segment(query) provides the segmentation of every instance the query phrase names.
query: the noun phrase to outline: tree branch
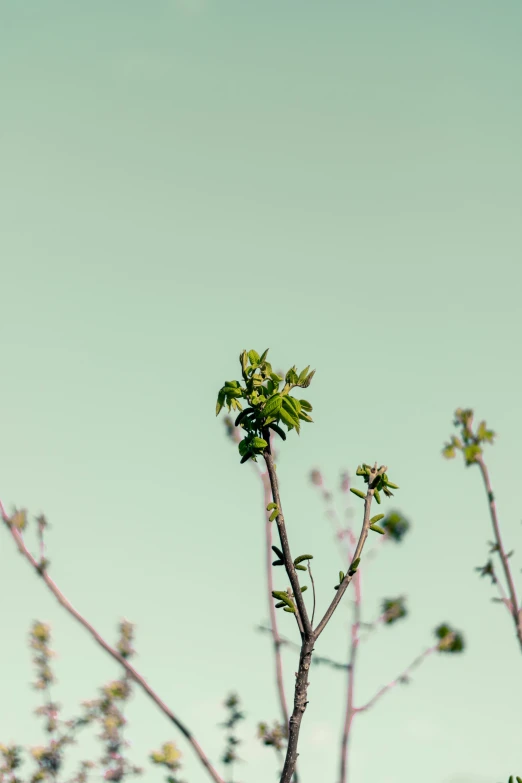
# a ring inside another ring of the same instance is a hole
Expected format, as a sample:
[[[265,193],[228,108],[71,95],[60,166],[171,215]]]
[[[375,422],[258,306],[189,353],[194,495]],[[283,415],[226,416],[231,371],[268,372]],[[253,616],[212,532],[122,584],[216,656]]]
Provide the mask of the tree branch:
[[[396,678],[381,688],[366,704],[361,707],[355,708],[355,712],[358,713],[365,712],[375,705],[376,702],[386,693],[400,683],[406,678],[410,671],[417,667],[433,653],[438,650],[438,645],[435,645],[425,650]]]
[[[519,644],[522,650],[522,609],[519,607],[516,590],[507,555],[503,545],[494,496],[489,476],[489,473],[483,459],[482,454],[475,456],[475,461],[478,463],[487,495],[490,513],[497,549],[502,565],[508,587],[508,591],[511,605],[510,611],[515,625],[516,633]]]
[[[212,765],[201,747],[187,727],[167,706],[137,671],[118,651],[108,644],[89,622],[77,611],[63,594],[42,566],[37,561],[26,547],[22,534],[12,523],[0,501],[0,514],[20,552],[43,580],[58,601],[89,633],[98,644],[127,671],[130,676],[140,685],[142,689],[185,737],[192,747],[210,776],[215,783],[225,783]]]

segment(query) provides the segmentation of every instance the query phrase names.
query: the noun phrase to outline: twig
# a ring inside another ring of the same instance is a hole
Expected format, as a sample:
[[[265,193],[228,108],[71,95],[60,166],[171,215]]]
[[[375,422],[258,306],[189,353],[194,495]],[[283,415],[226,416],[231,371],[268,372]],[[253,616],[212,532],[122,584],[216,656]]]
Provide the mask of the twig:
[[[61,605],[87,630],[97,643],[123,667],[141,687],[145,692],[185,737],[192,747],[209,774],[215,783],[225,783],[212,765],[201,747],[184,723],[174,714],[130,663],[115,649],[111,647],[87,620],[77,611],[63,594],[48,574],[41,566],[26,547],[21,532],[14,526],[0,500],[0,512],[3,520],[10,532],[20,552],[40,576]]]
[[[307,561],[307,566],[311,582],[312,587],[313,599],[313,607],[311,621],[312,627],[315,613],[316,605],[316,595],[315,584],[311,570],[310,560]]]
[[[508,587],[508,591],[511,605],[510,610],[515,626],[517,638],[520,646],[522,650],[522,610],[519,606],[513,578],[508,560],[508,556],[504,548],[501,536],[494,495],[491,484],[488,471],[481,453],[475,457],[475,461],[478,463],[487,495],[491,519],[493,527],[496,545],[497,550],[501,561]]]
[[[364,712],[371,708],[382,696],[397,685],[405,680],[410,671],[419,666],[422,662],[426,660],[428,656],[437,651],[439,645],[435,645],[425,650],[396,678],[381,688],[366,704],[361,707],[355,708],[355,712],[358,713]]]

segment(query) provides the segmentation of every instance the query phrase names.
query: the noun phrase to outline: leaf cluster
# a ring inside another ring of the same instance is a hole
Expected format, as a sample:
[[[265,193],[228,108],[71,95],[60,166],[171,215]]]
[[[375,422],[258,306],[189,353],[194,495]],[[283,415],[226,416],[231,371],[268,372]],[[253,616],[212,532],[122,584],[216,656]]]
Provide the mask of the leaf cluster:
[[[242,375],[242,382],[237,380],[227,381],[219,391],[216,406],[216,416],[226,404],[229,410],[239,411],[235,424],[245,430],[245,436],[238,445],[242,464],[262,453],[268,446],[269,430],[275,431],[284,441],[287,436],[281,426],[285,426],[288,432],[293,429],[299,434],[302,421],[309,422],[313,421],[309,414],[313,410],[311,405],[307,400],[294,398],[290,393],[294,388],[308,388],[316,370],[310,371],[309,365],[299,374],[295,366],[290,368],[284,378],[273,371],[272,366],[267,360],[268,348],[261,356],[255,350],[243,351],[239,358]],[[248,407],[244,408],[241,400],[246,401]]]
[[[463,651],[465,646],[463,635],[459,632],[454,630],[452,627],[445,623],[443,623],[436,628],[435,631],[436,638],[439,639],[438,648],[439,652],[452,653],[458,653]]]
[[[441,454],[447,459],[453,459],[456,455],[457,451],[461,451],[463,455],[466,467],[474,464],[483,453],[483,444],[488,443],[493,443],[495,436],[494,431],[488,429],[485,421],[481,421],[474,431],[473,426],[473,421],[474,413],[472,409],[462,409],[460,408],[455,411],[453,425],[460,430],[460,436],[451,436],[450,440],[445,444]]]
[[[373,468],[368,464],[364,463],[358,466],[356,473],[357,476],[362,476],[365,483],[369,485],[369,488],[373,490],[373,494],[376,501],[379,505],[381,502],[380,493],[382,490],[387,497],[394,496],[390,489],[399,489],[399,486],[390,481],[383,465],[376,474],[376,464]],[[350,490],[355,495],[364,499],[366,498],[366,494],[360,490],[352,487]]]

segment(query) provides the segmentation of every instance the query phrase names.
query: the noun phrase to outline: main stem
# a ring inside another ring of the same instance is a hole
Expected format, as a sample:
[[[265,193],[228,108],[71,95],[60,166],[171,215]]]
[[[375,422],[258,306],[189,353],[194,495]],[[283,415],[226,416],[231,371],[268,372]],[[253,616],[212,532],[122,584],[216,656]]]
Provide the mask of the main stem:
[[[268,449],[264,452],[264,457],[267,467],[273,500],[277,505],[278,510],[277,521],[278,530],[287,574],[289,578],[300,619],[301,635],[301,649],[294,693],[294,707],[288,723],[288,740],[284,764],[279,783],[290,783],[295,771],[298,754],[297,750],[302,719],[308,702],[307,697],[308,680],[315,638],[304,602],[296,572],[291,555],[280,498],[278,481],[272,456]]]
[[[519,607],[517,595],[507,555],[502,542],[499,523],[494,496],[487,468],[481,455],[475,459],[479,466],[488,498],[490,514],[493,527],[495,540],[507,583],[511,607],[511,613],[514,623],[519,644],[522,651],[522,609]]]
[[[277,688],[278,692],[283,724],[287,732],[288,729],[289,717],[283,678],[281,648],[282,644],[278,629],[276,612],[272,595],[273,588],[272,565],[272,523],[268,520],[268,514],[265,522],[266,538],[266,566],[270,620],[274,650],[274,656]],[[265,507],[271,502],[271,490],[269,478],[267,472],[261,474],[261,478],[263,483]]]

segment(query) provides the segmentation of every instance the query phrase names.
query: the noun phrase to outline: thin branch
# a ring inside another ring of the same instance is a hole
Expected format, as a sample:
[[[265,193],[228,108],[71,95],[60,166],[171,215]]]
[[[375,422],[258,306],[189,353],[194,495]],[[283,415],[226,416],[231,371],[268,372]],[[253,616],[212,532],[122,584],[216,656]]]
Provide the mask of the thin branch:
[[[267,467],[270,483],[273,501],[277,506],[278,513],[276,519],[280,540],[281,546],[284,556],[285,567],[290,581],[298,611],[303,625],[303,633],[306,638],[310,639],[313,633],[312,628],[301,591],[296,571],[291,554],[288,539],[280,496],[277,476],[272,455],[268,449],[263,454]]]
[[[269,478],[267,472],[258,472],[262,481],[264,493],[266,547],[266,567],[269,608],[271,631],[273,641],[277,688],[278,692],[281,711],[285,730],[288,731],[289,716],[284,685],[281,651],[281,639],[278,629],[276,611],[272,594],[274,588],[273,583],[272,556],[273,558],[272,543],[272,529],[273,523],[269,521],[269,512],[266,511],[266,507],[271,501],[271,488]]]
[[[0,501],[0,512],[3,520],[10,532],[20,552],[40,576],[61,605],[85,628],[99,645],[121,665],[185,737],[192,747],[209,774],[215,783],[225,783],[212,765],[201,747],[184,723],[174,714],[130,663],[115,649],[111,647],[87,620],[77,611],[63,594],[48,574],[37,561],[26,547],[22,534],[12,523]]]
[[[491,519],[493,527],[497,550],[501,561],[508,587],[508,591],[511,604],[511,614],[515,625],[516,633],[519,644],[522,650],[522,610],[519,606],[513,578],[508,560],[508,557],[504,548],[501,536],[494,495],[491,484],[488,471],[481,454],[475,458],[479,466],[487,495]]]
[[[316,606],[316,595],[315,584],[312,573],[309,559],[307,562],[307,566],[311,582],[312,587],[313,599],[313,607],[311,621],[312,626],[314,618]]]
[[[379,477],[387,470],[386,466],[382,466],[377,472],[376,468],[372,469],[372,475],[364,501],[364,515],[363,524],[359,538],[353,557],[352,561],[360,557],[369,532],[370,522],[371,506],[374,494],[375,488],[372,484],[376,484]],[[318,638],[326,626],[342,598],[354,575],[348,571],[339,587],[335,596],[322,619],[314,631],[315,638]]]
[[[426,649],[418,656],[414,660],[399,676],[381,688],[366,704],[361,707],[355,708],[355,712],[358,713],[365,712],[375,705],[376,702],[386,693],[399,684],[407,679],[408,674],[422,663],[432,654],[438,649],[438,645],[435,645]]]
[[[361,604],[362,600],[361,583],[361,572],[358,570],[355,575],[354,582],[355,592],[354,611],[351,627],[350,639],[347,692],[346,701],[345,716],[341,741],[340,758],[340,783],[346,783],[348,768],[348,753],[350,734],[354,716],[356,712],[354,705],[354,682],[358,649],[360,641],[359,633],[361,618]]]

